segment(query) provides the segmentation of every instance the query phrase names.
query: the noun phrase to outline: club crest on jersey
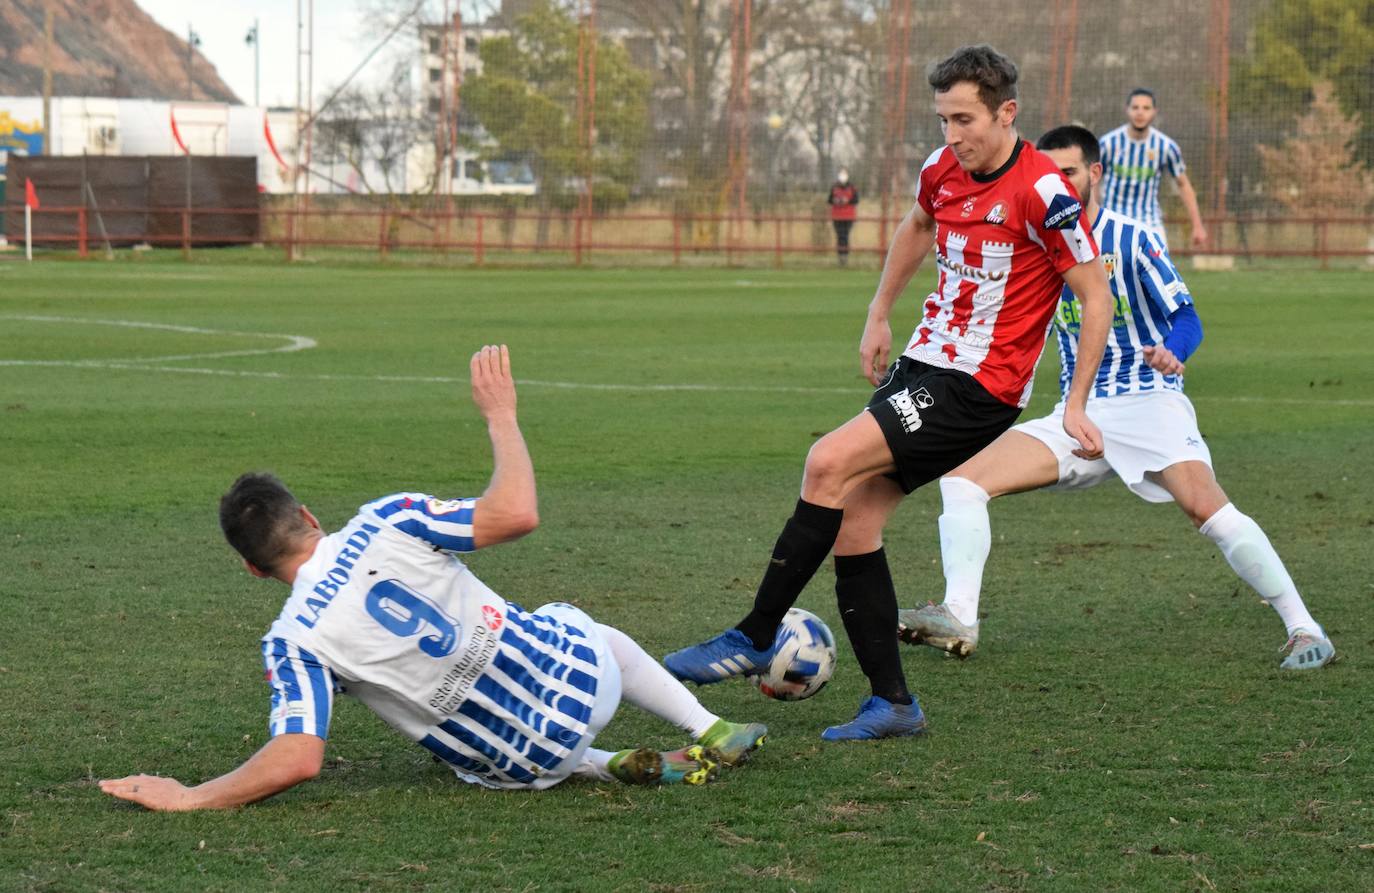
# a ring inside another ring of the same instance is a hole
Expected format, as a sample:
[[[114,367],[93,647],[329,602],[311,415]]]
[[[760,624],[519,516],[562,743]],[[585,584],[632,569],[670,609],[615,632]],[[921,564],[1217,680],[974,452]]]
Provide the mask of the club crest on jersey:
[[[1147,160],[1151,162],[1155,161],[1157,157],[1157,151],[1153,149],[1149,149],[1146,154],[1147,156]]]
[[[1054,196],[1048,207],[1044,223],[1046,229],[1068,230],[1073,228],[1078,221],[1082,208],[1081,201],[1067,194],[1060,194]]]
[[[966,218],[972,215],[977,198],[976,197],[969,197],[964,203],[961,213],[961,217]]]
[[[896,413],[899,421],[905,433],[911,434],[918,430],[923,424],[917,407],[908,389],[904,389],[888,397],[888,401]]]
[[[1105,253],[1101,255],[1107,275],[1110,277],[1114,276],[1116,270],[1119,265],[1119,255],[1115,253]]]
[[[435,516],[457,512],[463,507],[463,500],[441,500],[434,498],[428,498],[427,503],[428,511],[431,516]]]
[[[998,201],[992,208],[984,218],[985,222],[995,225],[1003,224],[1007,218],[1007,207],[1005,203]]]

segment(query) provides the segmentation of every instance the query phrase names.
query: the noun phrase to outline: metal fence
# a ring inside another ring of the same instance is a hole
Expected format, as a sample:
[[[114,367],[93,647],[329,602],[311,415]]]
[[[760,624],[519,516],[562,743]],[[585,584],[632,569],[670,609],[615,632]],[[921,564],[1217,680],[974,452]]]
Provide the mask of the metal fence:
[[[927,67],[964,43],[990,42],[1018,63],[1021,72],[1019,129],[1026,137],[1071,120],[1102,134],[1124,123],[1127,94],[1135,87],[1151,88],[1159,99],[1156,126],[1178,142],[1205,216],[1219,220],[1241,216],[1360,217],[1374,209],[1374,62],[1374,0],[1051,0],[1033,5],[971,0],[955,4],[892,0],[511,0],[493,3],[430,0],[423,7],[436,24],[420,32],[431,44],[422,81],[431,115],[418,123],[415,139],[433,138],[438,157],[454,152],[529,164],[540,186],[531,203],[541,210],[617,208],[655,202],[658,210],[733,217],[797,213],[824,191],[840,166],[849,168],[869,215],[887,218],[909,207],[912,181],[924,158],[943,142],[926,83]],[[365,157],[367,146],[341,144],[335,127],[331,152]],[[1166,212],[1182,213],[1175,193],[1165,188]],[[362,138],[357,117],[346,117],[348,134]]]
[[[278,247],[291,255],[334,246],[375,247],[378,255],[432,251],[480,264],[522,258],[575,263],[623,258],[646,262],[785,263],[831,256],[824,196],[838,168],[847,167],[861,196],[853,239],[856,256],[879,259],[896,221],[910,207],[913,177],[942,139],[925,78],[928,67],[962,44],[987,41],[1020,66],[1018,130],[1027,138],[1071,120],[1102,134],[1124,123],[1127,94],[1143,85],[1159,97],[1155,126],[1178,141],[1211,238],[1201,247],[1188,244],[1182,207],[1173,188],[1161,190],[1176,256],[1370,258],[1374,183],[1374,0],[1049,0],[1034,5],[972,0],[956,4],[893,0],[422,0],[376,0],[376,31],[391,34],[396,76],[329,92],[327,107],[301,110],[306,126],[282,152],[297,194],[260,200],[256,195],[143,202],[167,227],[149,229],[144,242],[191,249],[208,244],[209,215],[253,216],[258,233],[234,239]],[[51,199],[69,223],[58,245],[89,245],[96,203],[60,193]],[[384,187],[396,169],[428,174],[404,178],[411,195],[394,196]],[[311,190],[358,191],[354,183],[374,184],[380,193],[326,198]]]
[[[750,214],[746,216],[643,213],[596,214],[507,211],[410,209],[405,207],[299,208],[285,202],[254,208],[123,207],[117,212],[125,218],[160,222],[139,235],[125,227],[114,241],[118,245],[138,244],[180,250],[188,259],[194,251],[211,247],[254,245],[292,259],[342,248],[353,261],[383,261],[413,258],[434,262],[477,265],[574,264],[773,266],[777,268],[834,264],[835,250],[829,219],[822,214]],[[1181,245],[1171,253],[1177,256],[1259,259],[1306,258],[1326,267],[1334,260],[1357,260],[1374,267],[1374,217],[1312,217],[1234,215],[1207,220],[1214,243],[1202,252]],[[88,257],[111,243],[98,211],[87,205],[39,208],[33,215],[39,245]],[[898,220],[861,216],[856,220],[851,250],[856,262],[881,263],[886,248],[878,235],[892,230]]]

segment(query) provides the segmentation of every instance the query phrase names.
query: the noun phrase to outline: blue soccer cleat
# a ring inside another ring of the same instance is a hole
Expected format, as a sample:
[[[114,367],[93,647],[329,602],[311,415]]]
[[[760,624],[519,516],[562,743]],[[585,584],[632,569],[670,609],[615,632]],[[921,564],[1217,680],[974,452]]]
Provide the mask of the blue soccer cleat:
[[[773,645],[764,650],[755,649],[751,640],[740,630],[733,628],[702,643],[682,649],[666,656],[663,662],[668,671],[679,680],[695,682],[700,685],[718,682],[731,677],[755,675],[764,671],[776,653],[778,643],[775,638]]]
[[[914,696],[910,705],[894,704],[880,697],[872,696],[863,702],[855,719],[847,723],[825,729],[820,737],[827,741],[862,740],[919,735],[926,730],[926,718]]]

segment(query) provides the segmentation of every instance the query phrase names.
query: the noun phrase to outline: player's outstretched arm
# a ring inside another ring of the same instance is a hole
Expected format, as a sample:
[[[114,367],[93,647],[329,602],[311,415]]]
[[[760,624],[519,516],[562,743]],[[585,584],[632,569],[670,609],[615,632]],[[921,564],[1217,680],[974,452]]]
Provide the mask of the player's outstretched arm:
[[[102,791],[117,798],[128,800],[155,811],[182,811],[231,808],[265,799],[318,775],[323,762],[324,741],[313,734],[282,734],[272,739],[240,767],[227,774],[194,787],[188,787],[172,778],[149,775],[135,775],[117,779],[108,779],[98,782]]]
[[[1065,402],[1064,430],[1079,442],[1081,448],[1073,453],[1089,460],[1102,455],[1102,439],[1099,429],[1086,415],[1086,401],[1095,381],[1111,325],[1112,303],[1106,274],[1100,257],[1078,264],[1064,272],[1063,277],[1066,284],[1079,299],[1082,309],[1076,365]]]
[[[890,243],[876,293],[870,304],[861,343],[861,373],[877,387],[888,365],[891,346],[890,312],[892,308],[932,247],[935,234],[935,220],[916,203],[898,226]]]
[[[478,549],[519,538],[533,531],[538,525],[537,495],[532,462],[517,421],[515,383],[511,371],[508,346],[487,345],[474,354],[470,362],[472,397],[487,424],[492,446],[494,465],[490,483],[473,509],[473,546]]]
[[[1191,242],[1193,247],[1199,249],[1206,247],[1208,240],[1208,233],[1203,223],[1195,190],[1187,174],[1179,173],[1176,180],[1180,195],[1190,219],[1191,231]]]

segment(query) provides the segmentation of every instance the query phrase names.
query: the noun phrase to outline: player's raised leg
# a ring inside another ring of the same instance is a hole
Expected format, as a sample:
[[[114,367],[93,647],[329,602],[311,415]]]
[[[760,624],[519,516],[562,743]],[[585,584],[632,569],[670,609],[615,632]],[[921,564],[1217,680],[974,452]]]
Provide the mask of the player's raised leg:
[[[775,543],[771,559],[756,593],[753,609],[737,626],[703,642],[668,655],[663,662],[675,677],[705,685],[730,677],[756,674],[771,661],[777,627],[831,550],[841,527],[845,499],[852,490],[869,478],[893,469],[892,457],[881,429],[869,413],[863,412],[816,442],[807,456],[800,500]]]
[[[624,700],[684,730],[696,743],[714,752],[716,761],[731,766],[744,762],[766,739],[767,727],[760,723],[734,723],[723,719],[705,708],[683,684],[672,676],[631,638],[620,630],[598,623],[597,629],[608,644],[621,673],[621,693]]]
[[[1059,478],[1059,459],[1052,447],[1036,437],[1013,428],[940,481],[943,509],[939,521],[941,550],[946,586],[943,604],[901,610],[898,615],[898,637],[909,644],[926,644],[964,659],[976,651],[979,634],[978,608],[984,568],[990,553],[991,541],[988,502],[998,496],[1053,485]],[[1066,451],[1074,447],[1057,423],[1044,426]]]
[[[840,614],[860,667],[869,681],[872,695],[862,703],[855,720],[825,729],[821,736],[827,740],[851,740],[918,735],[926,729],[926,719],[916,698],[908,691],[896,643],[891,634],[897,613],[896,595],[883,546],[883,531],[889,518],[906,494],[895,480],[880,475],[860,484],[846,502],[845,519],[835,545],[836,596]]]
[[[1216,544],[1236,574],[1255,590],[1279,615],[1286,627],[1288,638],[1283,650],[1288,652],[1280,667],[1292,670],[1318,669],[1335,659],[1335,649],[1324,630],[1311,615],[1286,568],[1264,532],[1254,520],[1237,509],[1216,481],[1213,469],[1206,462],[1187,461],[1174,464],[1152,475],[1174,498],[1200,532]]]

